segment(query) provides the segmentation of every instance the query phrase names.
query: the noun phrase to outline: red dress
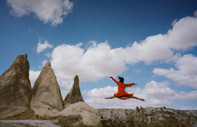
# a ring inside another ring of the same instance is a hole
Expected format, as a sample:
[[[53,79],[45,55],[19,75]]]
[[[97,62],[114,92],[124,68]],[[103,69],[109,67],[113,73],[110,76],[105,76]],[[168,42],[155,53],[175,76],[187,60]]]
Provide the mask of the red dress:
[[[118,85],[118,91],[115,95],[114,93],[114,97],[116,97],[120,99],[124,100],[128,99],[134,95],[132,94],[130,94],[125,91],[126,86],[127,87],[130,87],[136,84],[134,83],[127,84],[123,83],[122,83],[118,81],[117,81],[112,77],[111,77],[114,82]]]

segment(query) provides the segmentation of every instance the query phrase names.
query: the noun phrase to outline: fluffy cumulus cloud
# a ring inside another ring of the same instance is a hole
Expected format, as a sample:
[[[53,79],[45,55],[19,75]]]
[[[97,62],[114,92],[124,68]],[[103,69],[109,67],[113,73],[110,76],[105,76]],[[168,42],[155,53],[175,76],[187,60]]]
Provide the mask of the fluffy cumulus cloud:
[[[103,97],[113,96],[113,94],[117,92],[117,87],[111,87],[109,86],[104,88],[94,89],[87,92],[87,98],[86,102],[92,106],[96,108],[106,107],[109,108],[135,108],[135,107],[140,105],[145,107],[146,106],[157,106],[168,105],[171,103],[172,97],[176,96],[175,95],[175,93],[173,90],[169,88],[166,82],[156,83],[158,82],[152,81],[146,84],[146,85],[143,89],[139,88],[135,88],[135,86],[132,87],[134,88],[127,88],[128,93],[134,93],[134,96],[141,97],[139,98],[143,98],[147,101],[143,102],[133,99],[124,101],[124,103],[122,103],[122,101],[118,99],[107,100]]]
[[[119,58],[118,55],[115,50],[117,49],[111,49],[111,48],[107,42],[99,43],[98,45],[95,41],[94,43],[92,43],[90,47],[86,50],[81,47],[81,44],[75,45],[68,45],[64,44],[57,47],[53,50],[51,57],[52,58],[51,62],[54,69],[58,77],[68,79],[72,79],[76,74],[79,75],[80,79],[83,81],[96,81],[106,76],[112,75],[116,75],[122,72],[126,69],[125,64],[120,56]]]
[[[52,24],[52,25],[56,25],[62,23],[63,21],[63,16],[65,16],[69,14],[72,10],[73,6],[73,3],[68,0],[7,0],[8,3],[12,9],[11,13],[18,17],[25,16],[23,15],[28,15],[31,13],[35,14],[37,18],[44,22],[44,23],[48,23],[48,22]]]
[[[135,99],[125,100],[123,104],[122,101],[123,100],[115,99],[107,99],[109,100],[104,99],[104,97],[113,96],[113,94],[117,92],[117,87],[113,87],[109,86],[102,88],[96,88],[91,90],[87,92],[87,98],[85,101],[90,105],[96,108],[104,108],[102,107],[109,108],[133,108],[133,109],[137,106],[141,106],[145,107],[152,106],[168,106],[172,105],[174,99],[175,100],[197,100],[197,99],[195,96],[197,95],[197,91],[185,92],[179,92],[179,93],[170,88],[168,82],[161,82],[151,81],[146,84],[144,88],[135,88],[135,86],[125,89],[129,92],[127,93],[134,93],[134,97],[135,96],[146,99],[145,100],[145,102],[140,101]]]
[[[150,105],[150,104],[158,106],[163,105],[169,105],[171,104],[171,100],[175,98],[176,94],[177,93],[170,88],[169,87],[167,82],[161,82],[159,83],[155,81],[150,81],[152,82],[147,83],[143,90],[140,91],[140,94],[145,94],[145,98],[146,98],[148,104]]]
[[[37,45],[36,52],[39,53],[43,51],[48,48],[53,48],[53,45],[49,43],[47,42],[49,41],[44,41],[43,45],[41,42],[41,41],[40,39]]]
[[[108,100],[104,99],[104,97],[113,96],[114,93],[117,93],[117,87],[116,87],[106,86],[108,87],[100,88],[95,88],[87,92],[87,99],[84,101],[86,102],[92,106],[96,108],[105,107],[112,107],[116,105],[114,105],[117,100],[113,99],[115,100],[110,100],[112,99]]]
[[[161,76],[164,76],[173,80],[179,83],[179,84],[189,86],[193,88],[197,88],[197,65],[197,57],[194,56],[190,54],[191,55],[185,55],[177,60],[175,65],[177,69],[172,68],[168,69],[156,68],[153,70],[153,73]]]
[[[134,64],[138,62],[142,61],[149,64],[155,61],[166,62],[173,62],[178,60],[181,56],[182,51],[185,51],[193,47],[197,46],[197,17],[185,17],[173,23],[173,27],[165,34],[160,34],[148,37],[144,40],[140,42],[134,42],[133,44],[126,47],[112,48],[110,46],[107,42],[103,42],[99,43],[93,41],[87,49],[83,48],[81,42],[77,45],[71,45],[63,44],[56,47],[53,51],[51,55],[52,61],[52,65],[55,71],[58,76],[64,79],[69,79],[74,77],[74,75],[78,74],[82,81],[96,81],[106,76],[113,75],[115,76],[121,73],[127,69],[126,64]]]
[[[163,62],[167,62],[176,60],[176,59],[180,56],[174,52],[177,51],[185,51],[191,48],[192,47],[197,46],[197,18],[195,17],[185,17],[176,22],[173,23],[173,28],[169,30],[166,34],[160,34],[152,36],[147,37],[147,38],[139,43],[134,41],[133,45],[129,46],[125,48],[120,48],[119,51],[122,55],[123,56],[128,56],[126,57],[125,58],[126,62],[131,63],[135,63],[141,61],[143,61],[147,63],[151,63],[158,60]]]

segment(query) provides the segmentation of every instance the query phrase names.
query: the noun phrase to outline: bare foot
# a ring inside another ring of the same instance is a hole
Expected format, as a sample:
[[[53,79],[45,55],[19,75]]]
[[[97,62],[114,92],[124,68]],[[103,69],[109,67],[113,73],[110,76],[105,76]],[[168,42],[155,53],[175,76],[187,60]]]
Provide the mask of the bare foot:
[[[140,99],[142,101],[146,101],[144,99]]]

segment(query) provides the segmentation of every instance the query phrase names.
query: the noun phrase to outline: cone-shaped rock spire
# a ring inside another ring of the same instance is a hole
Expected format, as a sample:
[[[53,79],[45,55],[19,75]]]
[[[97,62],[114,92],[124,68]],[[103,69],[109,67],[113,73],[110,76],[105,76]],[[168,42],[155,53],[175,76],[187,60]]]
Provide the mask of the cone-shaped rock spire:
[[[65,107],[70,104],[76,103],[80,101],[84,102],[83,98],[80,91],[79,83],[79,79],[77,75],[76,75],[74,79],[73,87],[72,88],[65,98],[64,101],[64,103]]]
[[[51,67],[51,63],[49,61],[44,67],[41,72],[39,76],[35,82],[34,85],[32,94],[31,107],[34,109],[35,113],[41,116],[48,115],[53,115],[59,111],[63,110],[63,102],[59,86],[54,73]]]
[[[19,55],[15,60],[11,66],[0,76],[0,117],[9,117],[14,115],[19,114],[25,111],[30,106],[31,94],[31,87],[29,79],[29,63],[27,59],[27,55],[26,54],[24,55]]]

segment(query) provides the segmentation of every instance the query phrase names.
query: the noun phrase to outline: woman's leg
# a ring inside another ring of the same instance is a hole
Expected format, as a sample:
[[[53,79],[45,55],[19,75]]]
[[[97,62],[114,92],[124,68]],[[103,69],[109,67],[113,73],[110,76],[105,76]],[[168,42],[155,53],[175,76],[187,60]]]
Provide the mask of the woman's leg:
[[[129,98],[139,99],[137,100],[146,101],[144,99],[136,97],[137,96],[132,96]]]
[[[105,99],[112,99],[116,97],[113,96],[109,96],[111,97],[105,97]]]

